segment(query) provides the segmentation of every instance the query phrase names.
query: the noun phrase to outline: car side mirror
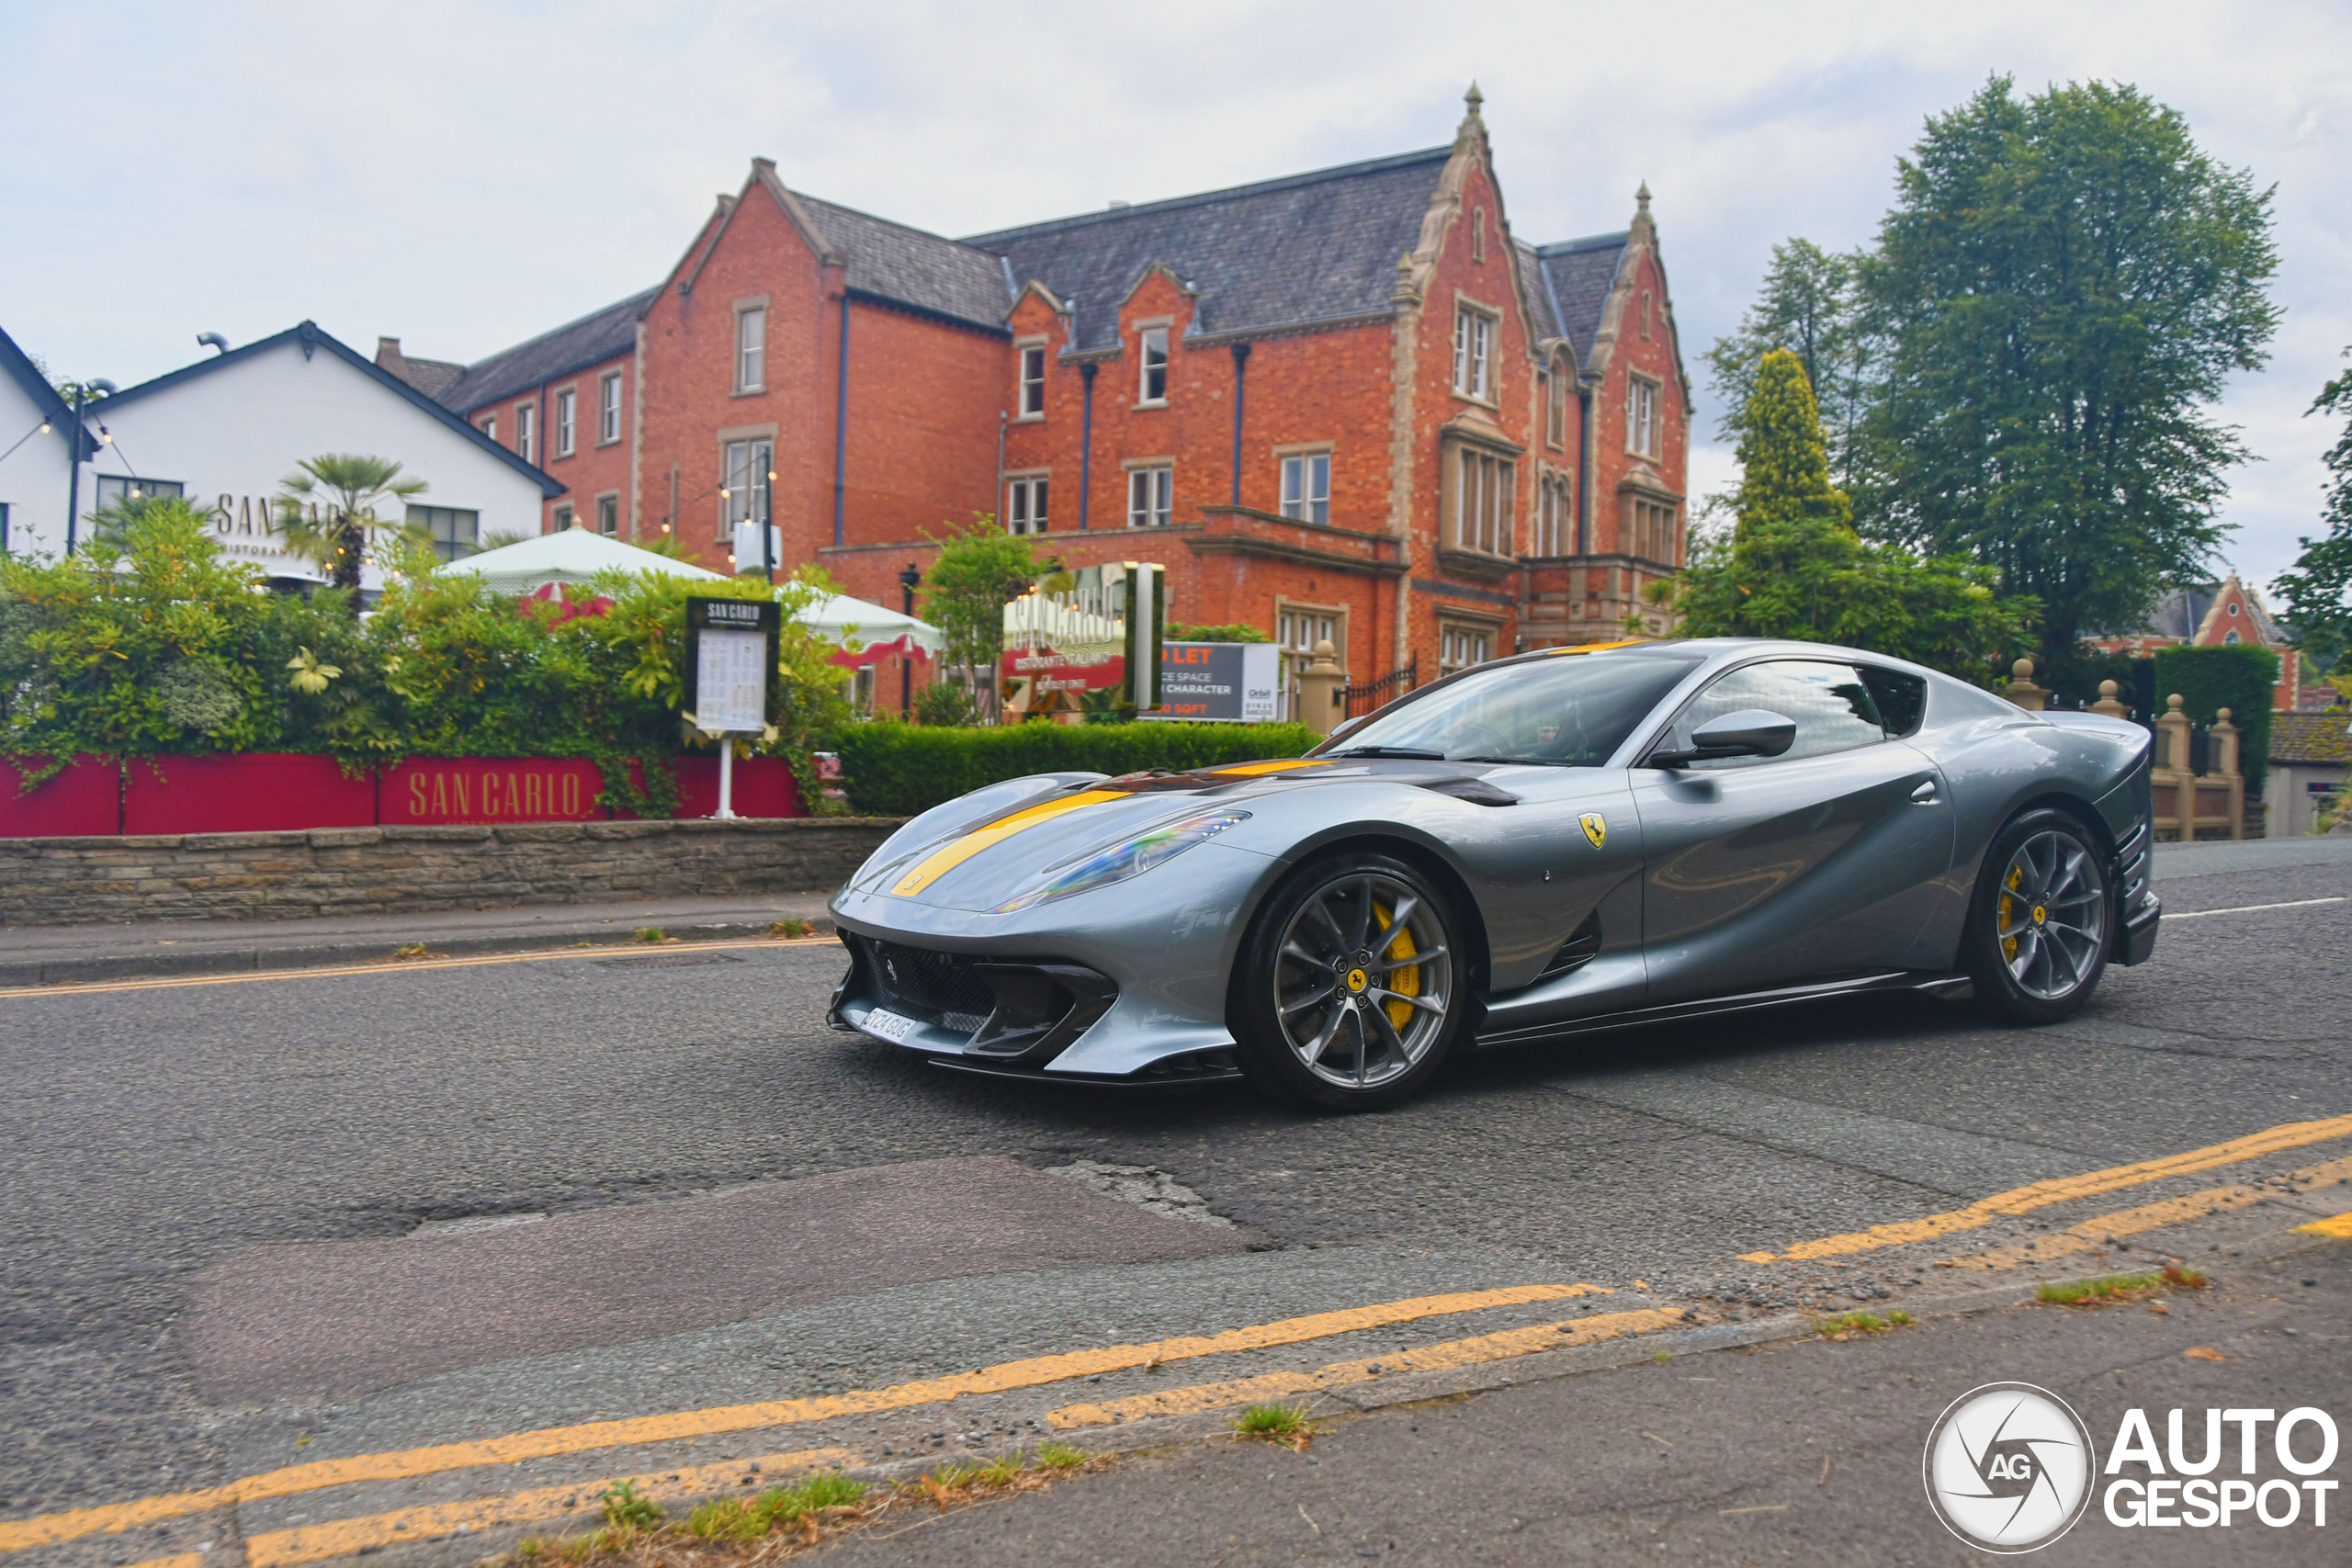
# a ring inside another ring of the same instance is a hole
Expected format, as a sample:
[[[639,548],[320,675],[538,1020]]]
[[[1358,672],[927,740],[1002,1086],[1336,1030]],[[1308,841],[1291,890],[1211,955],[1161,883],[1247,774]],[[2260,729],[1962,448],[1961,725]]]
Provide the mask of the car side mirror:
[[[1792,719],[1767,709],[1737,710],[1705,722],[1691,732],[1689,750],[1666,750],[1653,752],[1648,760],[1651,766],[1673,767],[1695,761],[1742,756],[1778,757],[1788,751],[1794,742],[1796,726]]]

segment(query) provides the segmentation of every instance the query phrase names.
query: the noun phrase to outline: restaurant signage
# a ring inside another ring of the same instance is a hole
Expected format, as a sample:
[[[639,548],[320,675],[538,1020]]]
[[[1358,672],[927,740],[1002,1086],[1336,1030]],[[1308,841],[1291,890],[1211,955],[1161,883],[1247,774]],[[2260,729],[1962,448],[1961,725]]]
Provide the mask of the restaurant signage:
[[[709,736],[761,735],[766,729],[769,675],[777,666],[781,607],[772,600],[691,597],[685,600],[687,617],[686,682],[684,716],[691,727]]]
[[[1086,693],[1106,693],[1121,707],[1145,711],[1159,705],[1159,651],[1165,600],[1163,568],[1157,563],[1119,562],[1044,574],[1004,609],[1001,682],[1009,719],[1041,711],[1080,711]]]

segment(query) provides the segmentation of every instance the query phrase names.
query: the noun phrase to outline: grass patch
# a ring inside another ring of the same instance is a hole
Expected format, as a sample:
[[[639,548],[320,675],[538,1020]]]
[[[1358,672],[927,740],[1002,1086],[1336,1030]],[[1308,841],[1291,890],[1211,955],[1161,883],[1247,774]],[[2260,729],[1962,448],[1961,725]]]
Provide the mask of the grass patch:
[[[865,1483],[837,1472],[819,1472],[749,1498],[721,1496],[703,1502],[679,1521],[628,1483],[616,1483],[601,1495],[605,1524],[577,1537],[526,1537],[506,1556],[490,1560],[481,1568],[543,1568],[595,1564],[599,1568],[756,1568],[803,1552],[841,1533],[882,1525],[913,1513],[933,1514],[994,1498],[1043,1490],[1060,1478],[1111,1468],[1118,1460],[1050,1441],[1030,1454],[1015,1452],[985,1464],[951,1461],[913,1480],[888,1485]]]
[[[1232,1429],[1241,1437],[1283,1444],[1303,1451],[1311,1440],[1313,1428],[1303,1408],[1284,1404],[1248,1404],[1232,1423]]]
[[[1822,1320],[1815,1331],[1825,1338],[1839,1341],[1885,1333],[1892,1329],[1908,1326],[1915,1321],[1908,1312],[1899,1308],[1892,1310],[1883,1316],[1867,1312],[1858,1311],[1834,1314]]]
[[[657,944],[664,943],[679,940],[670,937],[663,929],[656,926],[635,929],[632,939],[640,943]]]
[[[771,926],[770,934],[775,937],[789,939],[804,938],[813,934],[815,929],[812,922],[804,919],[795,918],[786,918],[775,920]]]
[[[2210,1280],[2196,1269],[2168,1264],[2159,1271],[2107,1275],[2060,1284],[2044,1283],[2036,1292],[2037,1300],[2047,1304],[2096,1307],[2138,1301],[2180,1290],[2203,1290]]]
[[[450,954],[431,951],[425,943],[404,943],[396,947],[391,960],[395,962],[409,962],[447,958]]]

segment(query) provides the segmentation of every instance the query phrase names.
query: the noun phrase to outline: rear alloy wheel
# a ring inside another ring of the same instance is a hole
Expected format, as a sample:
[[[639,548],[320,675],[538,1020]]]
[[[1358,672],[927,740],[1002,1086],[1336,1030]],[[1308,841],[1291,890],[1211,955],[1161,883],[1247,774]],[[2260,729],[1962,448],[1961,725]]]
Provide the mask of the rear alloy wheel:
[[[1354,853],[1315,863],[1286,880],[1262,906],[1245,938],[1235,1009],[1243,1065],[1254,1082],[1280,1098],[1324,1109],[1353,1111],[1383,1108],[1409,1097],[1436,1073],[1452,1043],[1461,1019],[1458,949],[1450,907],[1418,870],[1387,856]]]
[[[1980,1002],[1996,1016],[2017,1022],[2051,1022],[2074,1012],[2090,996],[2103,973],[2112,942],[2112,903],[2101,848],[2077,819],[2059,810],[2041,809],[2024,813],[2006,826],[1989,849],[1965,938],[1968,964]]]

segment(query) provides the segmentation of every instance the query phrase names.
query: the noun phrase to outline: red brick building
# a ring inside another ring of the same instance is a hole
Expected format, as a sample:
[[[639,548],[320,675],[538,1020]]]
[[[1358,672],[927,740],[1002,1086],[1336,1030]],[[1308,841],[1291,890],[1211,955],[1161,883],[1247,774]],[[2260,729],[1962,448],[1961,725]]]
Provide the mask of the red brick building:
[[[659,287],[468,368],[390,356],[436,396],[569,486],[548,514],[640,540],[672,531],[707,565],[725,567],[735,522],[766,516],[782,533],[786,567],[820,563],[854,595],[896,604],[899,571],[931,557],[925,535],[990,513],[1073,566],[1132,558],[1166,564],[1173,621],[1253,624],[1294,649],[1329,637],[1358,682],[1413,665],[1420,680],[1499,653],[1616,634],[1649,581],[1683,562],[1690,394],[1645,187],[1627,231],[1546,245],[1514,237],[1475,87],[1451,145],[1264,183],[951,240],[791,191],[765,159],[713,212]]]

